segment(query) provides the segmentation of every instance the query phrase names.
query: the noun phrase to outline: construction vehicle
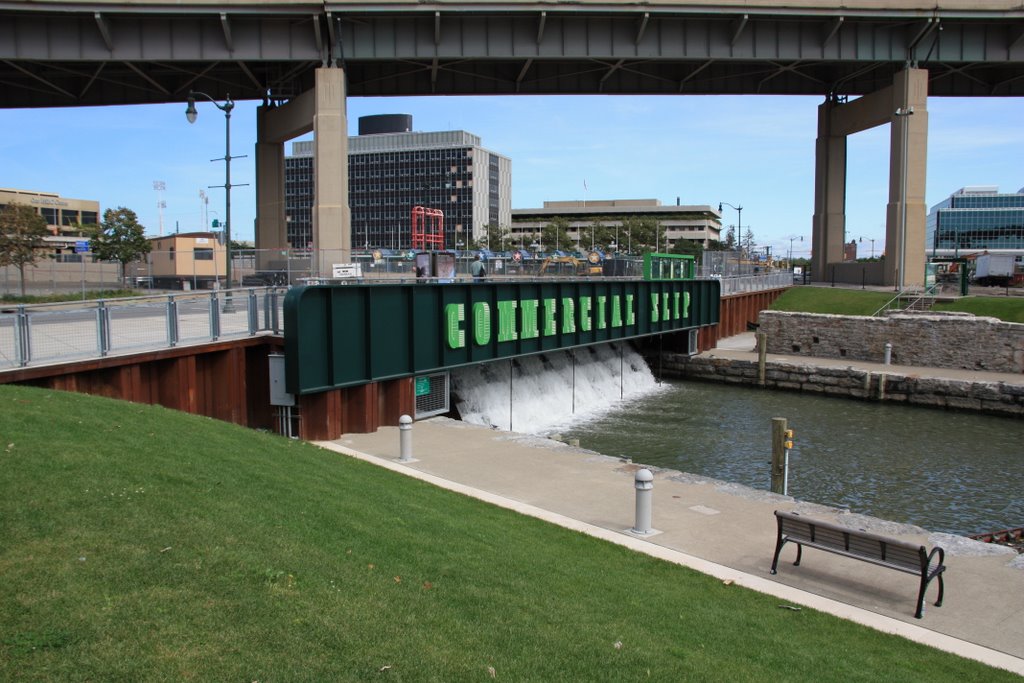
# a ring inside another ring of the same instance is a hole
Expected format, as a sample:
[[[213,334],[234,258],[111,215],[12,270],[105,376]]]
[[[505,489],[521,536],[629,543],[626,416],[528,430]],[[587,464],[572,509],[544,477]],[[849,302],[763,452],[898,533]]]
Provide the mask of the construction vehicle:
[[[538,273],[543,276],[546,272],[550,275],[576,276],[603,275],[603,270],[599,260],[589,259],[585,260],[570,256],[552,256],[544,259]]]

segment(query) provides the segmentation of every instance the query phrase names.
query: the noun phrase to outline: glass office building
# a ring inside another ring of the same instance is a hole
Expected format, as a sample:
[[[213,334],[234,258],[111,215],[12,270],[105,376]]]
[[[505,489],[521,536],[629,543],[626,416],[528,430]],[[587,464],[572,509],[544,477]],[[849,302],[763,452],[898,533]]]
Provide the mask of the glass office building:
[[[449,249],[469,249],[473,241],[486,235],[487,226],[509,225],[511,221],[511,161],[506,157],[482,148],[480,138],[465,131],[417,132],[402,130],[389,132],[387,127],[367,133],[363,119],[378,119],[383,117],[361,117],[360,135],[349,138],[349,201],[352,225],[352,245],[354,249],[408,249],[411,245],[411,219],[413,206],[443,210],[444,216],[444,248]],[[313,141],[299,141],[292,144],[292,155],[285,158],[285,181],[287,240],[294,249],[312,247]],[[401,125],[411,127],[410,116]]]
[[[932,208],[927,220],[926,244],[929,256],[962,256],[983,251],[1010,253],[1024,256],[1024,188],[1013,194],[1000,194],[997,186],[970,186],[959,190]]]

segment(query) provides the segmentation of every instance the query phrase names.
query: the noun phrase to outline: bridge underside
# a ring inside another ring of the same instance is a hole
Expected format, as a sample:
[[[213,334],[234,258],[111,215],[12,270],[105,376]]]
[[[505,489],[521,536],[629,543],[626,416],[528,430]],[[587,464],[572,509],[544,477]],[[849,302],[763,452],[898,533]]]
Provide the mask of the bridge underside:
[[[501,10],[468,2],[451,9],[412,3],[393,3],[386,11],[341,4],[310,5],[271,3],[244,7],[147,3],[11,2],[0,10],[0,108],[100,105],[182,102],[190,88],[237,100],[287,101],[314,87],[317,67],[343,66],[348,96],[450,94],[796,94],[829,96],[862,95],[887,87],[909,62],[929,71],[928,93],[940,96],[1024,96],[1024,8],[1006,9],[936,10],[877,10],[836,9],[767,7],[768,3],[744,3],[744,7],[703,5],[698,10],[683,2],[612,8],[575,5],[569,10],[547,9],[532,3],[504,3]]]

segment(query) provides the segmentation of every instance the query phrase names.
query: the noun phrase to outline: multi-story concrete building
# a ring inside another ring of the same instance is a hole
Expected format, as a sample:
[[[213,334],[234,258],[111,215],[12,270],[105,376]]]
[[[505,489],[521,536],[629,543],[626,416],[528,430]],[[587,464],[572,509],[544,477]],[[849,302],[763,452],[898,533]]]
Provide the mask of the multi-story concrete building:
[[[706,248],[713,242],[720,241],[721,227],[720,215],[711,205],[679,205],[664,206],[656,199],[560,201],[546,201],[542,208],[512,210],[511,238],[513,243],[529,242],[540,234],[542,229],[557,218],[568,220],[568,234],[585,250],[591,246],[587,240],[590,228],[596,224],[609,228],[620,226],[625,218],[655,219],[664,231],[667,239],[662,251],[670,250],[677,240],[684,239],[696,242]],[[626,234],[619,237],[620,249],[625,250],[629,248]]]
[[[444,247],[448,249],[467,248],[473,240],[484,236],[488,225],[508,225],[511,221],[511,160],[483,148],[479,137],[465,131],[412,132],[412,117],[408,115],[382,115],[359,118],[359,136],[349,137],[349,198],[352,226],[352,245],[354,249],[408,249],[411,245],[411,212],[417,206],[439,209],[444,213]],[[292,248],[312,247],[313,145],[312,141],[299,141],[292,144],[292,154],[285,159],[285,187],[287,238]]]
[[[1024,254],[1024,188],[1013,194],[1000,194],[998,186],[968,186],[957,191],[946,199],[932,207],[927,219],[926,230],[926,249],[929,256],[935,257],[962,256],[983,251],[1015,254],[1019,263]]]
[[[20,204],[32,207],[46,220],[50,234],[44,240],[51,255],[58,261],[79,261],[81,257],[75,251],[75,245],[83,240],[82,232],[74,228],[75,225],[94,225],[100,223],[100,209],[98,201],[66,198],[54,193],[13,189],[0,189],[0,211],[9,204]]]

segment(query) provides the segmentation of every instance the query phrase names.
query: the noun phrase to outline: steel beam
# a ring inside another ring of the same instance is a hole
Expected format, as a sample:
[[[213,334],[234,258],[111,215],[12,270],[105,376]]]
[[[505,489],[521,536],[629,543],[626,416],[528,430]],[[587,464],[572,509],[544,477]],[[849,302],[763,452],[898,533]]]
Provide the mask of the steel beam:
[[[53,106],[165,102],[192,86],[219,97],[230,91],[235,99],[284,100],[312,87],[314,69],[329,62],[345,64],[349,95],[565,93],[664,94],[678,93],[862,95],[886,86],[909,60],[932,72],[931,96],[1024,95],[1024,8],[1002,0],[966,3],[958,10],[872,9],[867,2],[844,3],[843,8],[774,6],[767,2],[743,2],[742,15],[727,6],[655,3],[642,9],[583,1],[570,8],[539,9],[535,3],[432,5],[399,2],[373,6],[342,2],[250,5],[242,8],[181,3],[104,3],[102,12],[84,2],[9,2],[0,6],[0,107]]]

